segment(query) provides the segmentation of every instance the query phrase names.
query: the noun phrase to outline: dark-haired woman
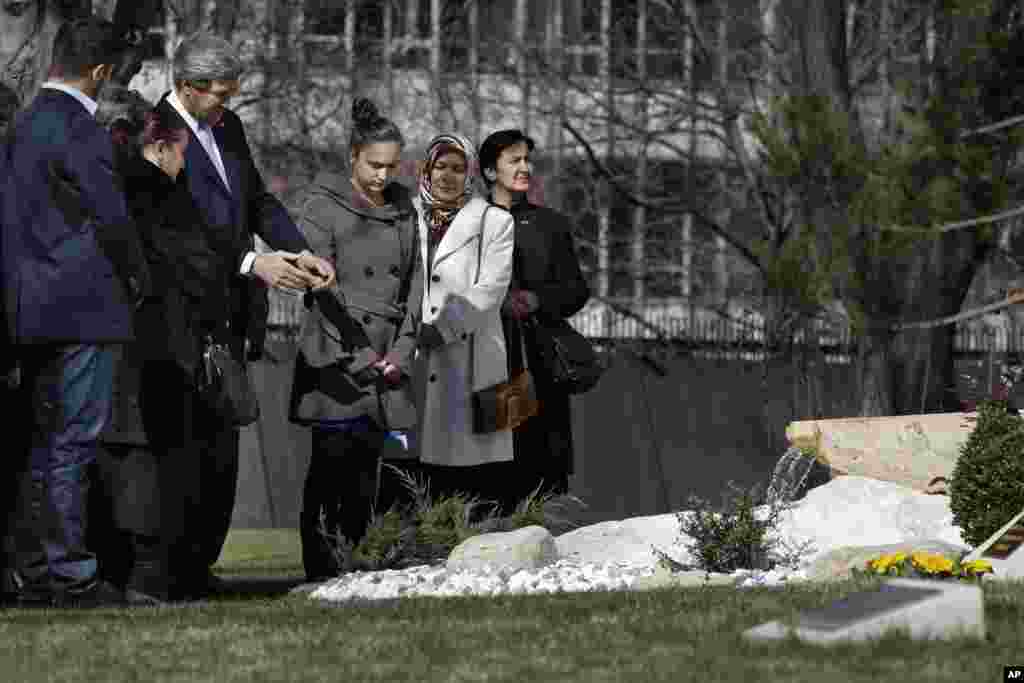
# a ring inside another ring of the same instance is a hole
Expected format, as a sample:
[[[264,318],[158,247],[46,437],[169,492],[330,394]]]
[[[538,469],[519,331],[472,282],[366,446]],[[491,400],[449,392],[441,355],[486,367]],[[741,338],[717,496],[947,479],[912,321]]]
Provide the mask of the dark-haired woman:
[[[300,524],[304,569],[310,581],[335,575],[340,568],[323,531],[357,543],[366,532],[374,509],[385,510],[390,501],[379,500],[382,456],[395,444],[398,433],[414,426],[416,417],[409,380],[417,330],[421,292],[415,213],[407,189],[391,180],[399,165],[404,139],[394,123],[380,115],[373,103],[361,97],[353,103],[348,175],[319,173],[303,200],[299,225],[312,250],[331,261],[338,276],[335,285],[306,299],[311,306],[301,332],[291,402],[291,420],[312,427],[312,454],[304,488]]]
[[[145,436],[156,462],[156,501],[144,501],[160,510],[148,533],[134,535],[134,559],[127,578],[129,589],[165,600],[199,597],[205,585],[205,567],[195,561],[199,548],[193,547],[205,522],[200,518],[202,490],[201,464],[224,429],[195,390],[203,340],[208,336],[226,342],[230,275],[250,245],[241,240],[233,243],[230,231],[207,225],[179,175],[185,164],[185,152],[190,139],[187,125],[178,117],[163,116],[154,111],[147,114],[138,140],[131,121],[111,123],[115,141],[121,142],[120,169],[129,205],[135,219],[152,273],[154,295],[146,299],[135,314],[136,343],[127,350],[121,373],[138,372],[138,405]],[[137,506],[141,515],[146,504]]]
[[[535,380],[540,409],[538,414],[519,427],[514,434],[515,462],[501,475],[504,482],[502,505],[508,511],[536,490],[541,494],[564,494],[569,492],[569,477],[573,470],[573,444],[569,396],[553,387],[541,349],[536,326],[571,317],[583,307],[589,297],[589,288],[579,266],[568,218],[551,209],[530,203],[526,196],[531,187],[533,139],[516,129],[498,131],[488,136],[480,147],[480,165],[493,203],[510,211],[515,219],[515,251],[512,283],[502,308],[502,320],[509,347],[510,374],[528,366]]]

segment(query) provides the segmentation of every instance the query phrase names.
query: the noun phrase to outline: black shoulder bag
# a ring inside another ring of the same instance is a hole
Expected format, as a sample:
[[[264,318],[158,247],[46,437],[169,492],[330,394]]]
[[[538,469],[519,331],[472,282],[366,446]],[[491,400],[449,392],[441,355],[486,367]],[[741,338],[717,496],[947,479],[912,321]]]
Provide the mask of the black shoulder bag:
[[[211,411],[225,423],[237,427],[247,426],[260,418],[260,408],[258,398],[253,388],[244,362],[237,359],[232,355],[227,345],[214,341],[212,336],[208,335],[205,340],[201,362],[198,370],[197,387],[201,399]]]
[[[581,334],[566,320],[559,318],[552,320],[540,320],[535,316],[530,316],[526,322],[534,331],[537,342],[550,382],[555,390],[567,394],[578,394],[587,392],[597,384],[605,369],[588,339]]]

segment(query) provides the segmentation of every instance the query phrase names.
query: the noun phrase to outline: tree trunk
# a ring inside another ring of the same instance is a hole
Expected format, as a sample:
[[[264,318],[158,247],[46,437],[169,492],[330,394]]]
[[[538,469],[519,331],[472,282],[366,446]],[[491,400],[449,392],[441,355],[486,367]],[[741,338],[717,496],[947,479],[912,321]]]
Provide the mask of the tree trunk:
[[[959,410],[960,406],[955,390],[956,378],[953,354],[956,326],[951,324],[922,329],[906,330],[893,339],[891,363],[894,378],[893,407],[894,415]],[[987,248],[971,233],[945,235],[915,256],[912,270],[914,277],[908,277],[903,295],[905,320],[935,319],[959,313]]]
[[[604,153],[606,167],[611,169],[615,153],[615,99],[612,58],[612,28],[613,6],[611,0],[601,0],[601,19],[600,78],[604,93],[606,113],[606,133],[607,141]],[[611,231],[611,206],[615,196],[611,183],[606,180],[602,183],[598,217],[598,268],[597,289],[600,296],[607,299],[611,293],[611,255],[610,251]],[[611,335],[611,312],[606,306],[603,311],[603,335],[607,337]]]
[[[633,303],[636,308],[642,306],[646,299],[647,264],[646,253],[647,229],[647,214],[645,206],[637,205],[633,210],[633,231],[631,247],[631,256],[633,280]],[[637,100],[636,107],[637,127],[643,131],[642,142],[637,156],[636,179],[636,186],[645,189],[648,185],[648,165],[647,161],[650,123],[647,98],[641,95]],[[636,57],[636,80],[643,85],[647,80],[647,6],[645,0],[637,0]]]
[[[9,9],[4,5],[0,5],[0,23],[4,27],[0,32],[0,81],[12,89],[19,97],[21,106],[26,106],[44,80],[49,69],[53,37],[61,23],[66,19],[89,9],[89,2],[80,2],[75,6],[69,6],[66,11],[58,8],[55,3],[38,0],[15,13],[16,6]]]

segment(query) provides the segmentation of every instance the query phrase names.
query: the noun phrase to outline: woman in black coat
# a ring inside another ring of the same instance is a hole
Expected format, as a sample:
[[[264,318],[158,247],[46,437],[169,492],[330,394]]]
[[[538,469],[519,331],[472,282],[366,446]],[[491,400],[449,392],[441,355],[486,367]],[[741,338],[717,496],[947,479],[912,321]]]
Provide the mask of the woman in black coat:
[[[538,488],[541,493],[562,494],[568,492],[568,479],[573,470],[573,448],[569,396],[553,387],[538,346],[535,328],[525,323],[531,318],[541,325],[547,320],[570,317],[581,309],[590,295],[576,255],[568,219],[555,211],[529,203],[526,198],[531,178],[530,154],[534,148],[534,141],[519,130],[502,130],[489,135],[480,148],[480,164],[493,203],[510,210],[515,220],[515,243],[513,277],[502,311],[502,321],[507,343],[510,377],[523,367],[523,348],[526,354],[526,364],[534,379],[540,406],[539,414],[531,418],[514,432],[514,459],[503,481],[494,483],[494,495],[507,513],[521,500]]]
[[[134,536],[134,561],[127,580],[129,588],[164,600],[196,597],[206,583],[205,567],[199,570],[193,559],[201,549],[193,546],[205,521],[198,518],[203,492],[200,464],[222,431],[213,412],[200,400],[195,384],[205,338],[227,343],[232,300],[228,284],[235,265],[250,247],[232,231],[207,225],[180,176],[190,138],[187,126],[180,118],[147,113],[139,142],[125,127],[112,126],[115,141],[120,142],[119,169],[152,275],[154,295],[145,299],[135,314],[135,344],[127,352],[119,374],[138,373],[138,405],[145,437],[156,461],[156,500],[148,504],[158,506],[157,534]]]

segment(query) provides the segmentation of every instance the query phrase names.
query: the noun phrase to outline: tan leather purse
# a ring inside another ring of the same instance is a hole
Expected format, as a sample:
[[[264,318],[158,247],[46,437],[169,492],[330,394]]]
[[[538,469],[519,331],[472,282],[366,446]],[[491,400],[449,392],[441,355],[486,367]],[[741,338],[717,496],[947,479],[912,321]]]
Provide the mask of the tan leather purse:
[[[506,430],[514,430],[530,418],[538,415],[540,407],[530,369],[525,368],[509,380],[475,392],[472,396],[473,429],[474,433],[483,434]],[[478,240],[478,262],[474,285],[479,280],[482,256],[483,227],[487,212],[486,208],[481,218]],[[469,361],[471,374],[475,374],[475,334],[470,339]],[[526,362],[525,346],[522,359]],[[520,333],[521,343],[524,336]]]

